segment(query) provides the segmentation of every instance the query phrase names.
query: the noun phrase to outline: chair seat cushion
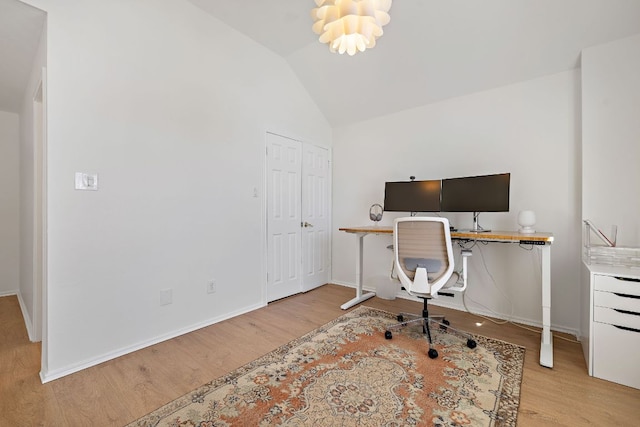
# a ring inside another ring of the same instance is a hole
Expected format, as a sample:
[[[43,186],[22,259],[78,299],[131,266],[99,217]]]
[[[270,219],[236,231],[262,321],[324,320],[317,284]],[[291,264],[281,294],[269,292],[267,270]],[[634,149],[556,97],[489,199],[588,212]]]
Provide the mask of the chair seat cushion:
[[[404,258],[405,268],[410,271],[416,271],[417,268],[425,268],[428,273],[436,272],[440,269],[442,264],[441,260],[436,259],[420,258]]]

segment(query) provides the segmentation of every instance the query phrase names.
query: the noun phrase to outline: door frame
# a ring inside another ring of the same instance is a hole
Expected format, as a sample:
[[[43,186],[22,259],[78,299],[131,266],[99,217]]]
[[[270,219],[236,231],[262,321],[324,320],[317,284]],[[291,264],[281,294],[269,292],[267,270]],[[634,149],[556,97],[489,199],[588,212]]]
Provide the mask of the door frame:
[[[41,341],[41,375],[48,370],[48,325],[47,321],[48,305],[47,279],[48,275],[48,242],[47,238],[48,232],[48,207],[47,190],[48,184],[47,103],[47,68],[42,66],[40,78],[33,95],[33,112],[34,116],[33,133],[34,152],[33,157],[34,167],[33,176],[34,180],[33,197],[33,216],[32,220],[33,232],[32,274],[33,280],[34,341]],[[35,122],[38,115],[39,121]],[[35,128],[39,125],[39,129]]]
[[[302,144],[306,143],[328,150],[329,169],[328,174],[328,228],[330,232],[328,234],[328,252],[327,256],[329,261],[328,269],[329,271],[328,280],[331,281],[332,277],[332,189],[332,148],[326,145],[317,143],[306,142],[301,138],[286,135],[286,133],[269,130],[265,130],[263,148],[262,195],[262,208],[261,235],[262,257],[261,264],[262,276],[264,279],[261,298],[264,306],[268,305],[268,259],[269,255],[268,250],[268,208],[267,204],[268,198],[268,158],[267,154],[268,144],[268,134],[276,135],[296,141]]]

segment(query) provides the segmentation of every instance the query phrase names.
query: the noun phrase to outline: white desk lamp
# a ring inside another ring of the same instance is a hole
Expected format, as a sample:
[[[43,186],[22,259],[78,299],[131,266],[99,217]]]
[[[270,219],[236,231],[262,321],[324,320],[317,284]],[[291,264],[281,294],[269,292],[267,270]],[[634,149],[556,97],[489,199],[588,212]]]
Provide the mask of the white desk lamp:
[[[518,218],[518,224],[522,227],[518,231],[521,233],[526,234],[535,233],[535,230],[533,228],[536,222],[536,217],[534,211],[529,210],[519,211]]]

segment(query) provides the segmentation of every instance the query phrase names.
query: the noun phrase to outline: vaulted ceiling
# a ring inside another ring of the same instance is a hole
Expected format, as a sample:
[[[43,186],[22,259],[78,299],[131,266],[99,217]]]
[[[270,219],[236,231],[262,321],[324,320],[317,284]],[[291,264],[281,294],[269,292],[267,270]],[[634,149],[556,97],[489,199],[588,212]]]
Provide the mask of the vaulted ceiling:
[[[193,4],[284,58],[313,98],[332,126],[339,126],[450,98],[577,68],[580,63],[580,52],[583,48],[640,33],[640,0],[395,0],[390,11],[391,19],[375,48],[352,56],[330,53],[326,45],[320,44],[311,29],[310,11],[316,5],[313,0],[188,0]],[[24,82],[24,66],[35,53],[37,25],[42,26],[43,14],[16,0],[0,0],[0,110],[17,111],[13,94]],[[14,48],[19,42],[23,43],[20,53]]]
[[[330,53],[327,46],[320,44],[311,29],[312,23],[310,12],[315,5],[314,0],[189,0],[204,10],[285,58],[333,126],[347,124],[454,97],[577,68],[580,62],[580,51],[586,47],[640,33],[640,0],[394,0],[390,11],[391,19],[375,48],[352,56]]]

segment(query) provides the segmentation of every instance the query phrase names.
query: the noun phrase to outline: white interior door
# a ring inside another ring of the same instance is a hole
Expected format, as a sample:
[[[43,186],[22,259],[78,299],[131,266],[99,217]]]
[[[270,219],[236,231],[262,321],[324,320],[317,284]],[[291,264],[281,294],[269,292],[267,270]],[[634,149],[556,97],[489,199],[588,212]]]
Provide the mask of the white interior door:
[[[267,133],[267,142],[267,301],[272,301],[315,288],[328,282],[329,274],[329,181],[330,174],[328,150],[278,135]]]
[[[278,135],[267,133],[267,266],[267,301],[273,301],[302,291],[300,252],[301,248],[301,143]]]
[[[328,282],[329,278],[329,191],[330,186],[329,182],[330,172],[329,154],[327,149],[309,144],[303,144],[302,183],[302,255],[303,259],[302,288],[305,292]]]

